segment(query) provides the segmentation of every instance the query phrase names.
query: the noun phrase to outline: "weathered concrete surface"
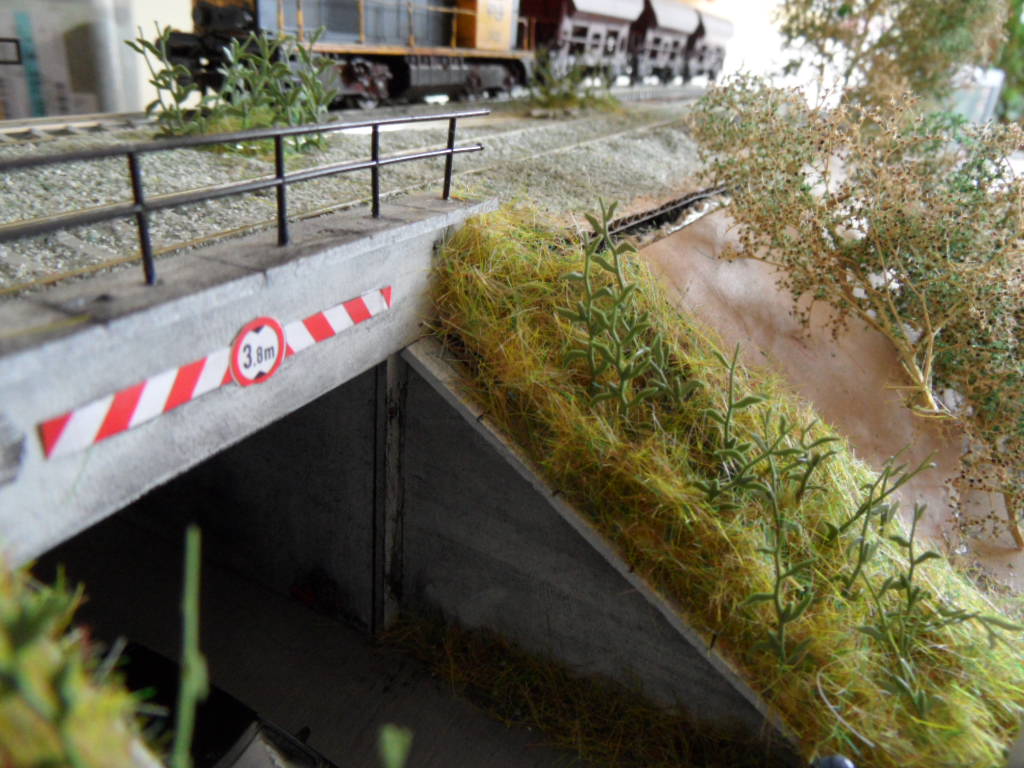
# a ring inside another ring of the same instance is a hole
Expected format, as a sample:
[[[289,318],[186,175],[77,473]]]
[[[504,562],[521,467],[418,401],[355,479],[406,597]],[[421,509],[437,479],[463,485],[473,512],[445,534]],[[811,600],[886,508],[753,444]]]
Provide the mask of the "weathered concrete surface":
[[[278,249],[270,233],[234,241],[161,264],[161,282],[155,287],[144,287],[137,272],[122,272],[78,283],[3,306],[2,313],[15,321],[0,339],[0,402],[15,431],[28,436],[16,480],[0,487],[0,544],[11,563],[23,562],[117,510],[150,489],[370,368],[417,338],[422,320],[429,312],[428,280],[435,245],[445,232],[469,216],[493,208],[495,202],[473,203],[420,198],[384,206],[382,218],[373,220],[361,212],[346,212],[292,226],[294,245]],[[79,452],[46,460],[36,431],[39,423],[227,346],[248,321],[267,314],[288,323],[386,285],[393,286],[393,306],[388,311],[287,359],[273,378],[255,387],[224,386],[142,425]]]
[[[781,724],[736,672],[689,627],[679,614],[626,564],[587,520],[557,497],[518,452],[487,424],[486,415],[459,395],[454,371],[443,361],[438,343],[425,338],[402,353],[417,374],[409,377],[402,467],[406,479],[404,511],[404,605],[434,607],[466,626],[492,628],[530,650],[551,656],[586,674],[599,674],[642,689],[653,700],[682,707],[699,721],[764,737],[765,747],[786,754]]]
[[[174,527],[194,522],[200,526],[207,549],[219,562],[283,596],[290,595],[363,631],[371,629],[374,616],[375,532],[374,506],[375,496],[376,388],[377,367],[356,377],[148,493],[144,498],[119,514],[159,536]]]

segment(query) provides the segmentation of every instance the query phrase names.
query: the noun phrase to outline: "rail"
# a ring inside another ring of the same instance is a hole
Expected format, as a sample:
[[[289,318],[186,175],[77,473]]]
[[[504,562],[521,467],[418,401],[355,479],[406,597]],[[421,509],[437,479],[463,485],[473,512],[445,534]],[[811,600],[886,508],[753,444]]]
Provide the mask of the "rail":
[[[135,217],[145,280],[150,286],[156,283],[157,275],[149,229],[150,213],[184,205],[272,188],[276,190],[278,245],[289,244],[287,190],[288,184],[368,169],[371,175],[372,217],[380,217],[380,167],[442,156],[446,157],[442,198],[450,199],[453,159],[456,154],[483,151],[480,143],[456,147],[456,126],[459,119],[490,114],[488,109],[470,111],[337,123],[283,127],[152,141],[51,155],[37,155],[0,161],[0,174],[37,167],[120,157],[126,158],[132,193],[132,202],[121,202],[40,219],[0,226],[0,243],[74,227],[124,218]],[[144,155],[180,149],[270,140],[274,143],[274,175],[205,189],[180,192],[146,198],[140,158]],[[292,137],[349,130],[370,127],[370,159],[362,161],[333,163],[288,173],[285,163],[285,140]],[[380,157],[380,130],[381,126],[447,120],[449,125],[446,148]]]

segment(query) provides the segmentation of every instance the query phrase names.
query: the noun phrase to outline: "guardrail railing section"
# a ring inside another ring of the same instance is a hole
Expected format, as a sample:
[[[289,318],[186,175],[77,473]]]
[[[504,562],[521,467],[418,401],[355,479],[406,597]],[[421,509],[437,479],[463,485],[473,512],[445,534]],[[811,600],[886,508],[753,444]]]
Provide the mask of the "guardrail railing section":
[[[146,284],[155,285],[157,276],[148,218],[154,212],[193,203],[268,189],[276,189],[278,243],[283,246],[290,242],[287,189],[290,184],[346,173],[370,170],[372,217],[380,217],[380,169],[384,166],[443,156],[445,160],[442,198],[450,199],[453,161],[456,154],[480,151],[484,148],[480,143],[456,145],[457,120],[486,115],[489,109],[429,115],[263,129],[144,142],[50,155],[39,155],[0,161],[0,174],[37,167],[121,157],[126,158],[132,193],[131,201],[69,211],[55,216],[0,225],[0,243],[83,225],[134,217],[137,226],[139,246]],[[141,158],[147,154],[182,149],[271,140],[274,150],[274,175],[214,187],[146,197]],[[297,136],[328,133],[370,128],[370,156],[367,160],[338,162],[295,171],[286,170],[285,140]],[[380,135],[382,126],[438,121],[448,121],[447,143],[444,148],[380,157]]]

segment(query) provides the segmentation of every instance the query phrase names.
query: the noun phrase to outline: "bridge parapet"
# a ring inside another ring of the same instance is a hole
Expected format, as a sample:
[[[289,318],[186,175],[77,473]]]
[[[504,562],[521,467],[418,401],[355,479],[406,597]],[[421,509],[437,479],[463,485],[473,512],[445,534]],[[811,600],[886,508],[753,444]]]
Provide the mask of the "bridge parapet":
[[[441,200],[424,196],[386,205],[377,219],[352,211],[294,224],[296,245],[279,247],[274,232],[223,243],[168,261],[156,286],[142,285],[134,271],[106,275],[0,304],[0,417],[5,423],[0,450],[0,545],[14,564],[29,560],[121,508],[146,492],[376,365],[414,341],[431,313],[430,271],[438,242],[468,217],[494,208],[497,203]]]

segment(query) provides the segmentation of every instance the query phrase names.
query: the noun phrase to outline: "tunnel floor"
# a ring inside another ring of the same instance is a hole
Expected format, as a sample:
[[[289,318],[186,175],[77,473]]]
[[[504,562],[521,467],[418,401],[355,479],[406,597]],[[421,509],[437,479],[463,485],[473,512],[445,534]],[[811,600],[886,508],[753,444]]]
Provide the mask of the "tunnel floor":
[[[517,768],[579,765],[575,755],[539,745],[541,734],[504,727],[454,695],[418,662],[393,651],[375,646],[369,638],[339,622],[204,558],[202,573],[201,640],[213,683],[282,729],[293,734],[309,728],[308,744],[341,768],[377,768],[376,735],[381,724],[393,723],[412,729],[415,735],[408,768],[487,766]],[[58,564],[64,564],[70,582],[84,582],[87,598],[75,621],[88,626],[96,637],[109,643],[120,635],[176,660],[180,634],[179,608],[183,533],[179,530],[155,530],[121,514],[113,516],[44,556],[34,572],[48,581]]]

